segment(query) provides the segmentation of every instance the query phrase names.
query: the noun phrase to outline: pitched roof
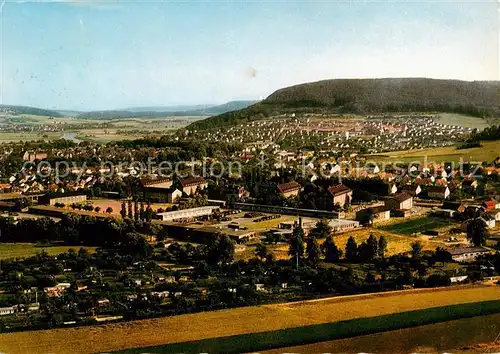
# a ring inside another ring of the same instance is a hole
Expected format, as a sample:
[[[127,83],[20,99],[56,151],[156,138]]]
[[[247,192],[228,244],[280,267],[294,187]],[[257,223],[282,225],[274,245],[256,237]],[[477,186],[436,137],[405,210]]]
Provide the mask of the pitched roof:
[[[277,186],[278,190],[282,193],[285,193],[290,191],[297,190],[301,188],[301,185],[295,181],[291,181],[293,182],[290,182],[282,184],[278,184]]]
[[[463,208],[465,209],[462,203],[461,202],[449,201],[445,201],[442,206],[442,209],[457,210]]]
[[[448,187],[446,186],[428,186],[427,188],[427,192],[442,193],[444,193]]]
[[[144,186],[158,184],[172,181],[172,179],[168,177],[161,177],[155,178],[145,177],[140,180],[141,184]]]
[[[187,187],[196,185],[200,185],[206,183],[206,181],[204,178],[200,177],[190,177],[182,179],[179,180],[182,186],[183,187]]]
[[[367,211],[371,212],[372,214],[376,214],[389,211],[390,209],[390,208],[384,205],[380,206],[377,206],[368,208]]]
[[[396,195],[392,198],[401,203],[414,197],[406,193],[400,193]]]
[[[348,193],[352,191],[352,190],[344,185],[340,184],[338,185],[332,186],[328,188],[328,192],[333,196],[336,196]]]
[[[488,209],[495,209],[497,204],[498,203],[494,200],[491,200],[483,202],[483,205]]]

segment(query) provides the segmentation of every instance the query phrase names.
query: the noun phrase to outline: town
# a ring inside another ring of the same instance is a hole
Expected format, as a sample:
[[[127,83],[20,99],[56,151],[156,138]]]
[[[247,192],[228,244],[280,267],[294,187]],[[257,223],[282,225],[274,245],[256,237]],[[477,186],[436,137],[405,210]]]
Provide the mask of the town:
[[[348,149],[328,156],[316,150],[287,151],[272,143],[252,146],[226,141],[209,145],[192,141],[180,141],[174,137],[157,141],[149,139],[103,145],[66,141],[14,143],[3,146],[4,173],[11,174],[0,187],[1,238],[6,247],[38,245],[22,258],[4,258],[1,262],[0,324],[3,331],[86,325],[272,302],[403,289],[433,287],[496,280],[500,265],[497,253],[500,243],[500,157],[491,161],[400,165],[372,163]],[[393,123],[383,124],[375,121],[366,124],[401,137],[417,130]],[[164,174],[159,167],[163,158],[177,161],[174,173]],[[422,126],[434,127],[430,118]],[[51,249],[65,250],[60,255]]]

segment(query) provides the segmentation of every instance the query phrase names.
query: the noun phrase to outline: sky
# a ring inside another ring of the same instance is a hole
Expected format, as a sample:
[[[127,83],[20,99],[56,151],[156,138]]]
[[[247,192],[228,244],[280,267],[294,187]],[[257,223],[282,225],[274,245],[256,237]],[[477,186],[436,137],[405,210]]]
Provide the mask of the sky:
[[[499,37],[500,1],[334,1],[195,1],[75,1],[71,2],[42,0],[34,1],[0,0],[1,80],[0,103],[82,111],[124,108],[134,106],[161,106],[185,104],[216,104],[234,100],[264,98],[279,88],[305,82],[338,78],[417,77],[470,80],[499,80]]]

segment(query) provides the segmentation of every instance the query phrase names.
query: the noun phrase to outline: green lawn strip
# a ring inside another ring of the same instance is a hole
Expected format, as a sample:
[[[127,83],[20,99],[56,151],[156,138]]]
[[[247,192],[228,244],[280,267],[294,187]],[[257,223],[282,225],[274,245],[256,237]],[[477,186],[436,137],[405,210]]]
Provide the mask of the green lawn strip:
[[[432,308],[387,315],[349,320],[332,323],[313,325],[266,332],[238,335],[156,346],[123,350],[120,353],[226,353],[254,352],[269,349],[293,346],[358,336],[442,322],[458,319],[500,313],[500,300],[489,301]],[[189,328],[179,329],[189,331]]]

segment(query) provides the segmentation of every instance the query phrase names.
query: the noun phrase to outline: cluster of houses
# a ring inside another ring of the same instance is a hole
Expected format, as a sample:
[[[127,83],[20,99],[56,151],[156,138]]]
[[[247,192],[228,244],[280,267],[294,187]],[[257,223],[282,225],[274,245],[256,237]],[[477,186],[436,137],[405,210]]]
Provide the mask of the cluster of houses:
[[[495,200],[489,200],[479,203],[470,203],[466,204],[459,201],[445,201],[441,207],[433,210],[433,213],[438,216],[449,218],[454,218],[458,217],[464,213],[473,217],[476,217],[484,221],[488,228],[494,228],[497,221],[500,221],[500,202]]]
[[[358,119],[345,119],[345,117],[330,117],[326,119],[320,114],[304,114],[299,117],[294,115],[290,116],[280,115],[267,120],[260,120],[241,124],[234,127],[212,131],[194,132],[188,132],[187,138],[194,134],[208,141],[217,141],[248,144],[247,154],[257,150],[273,148],[277,149],[276,143],[284,140],[299,145],[306,145],[313,140],[319,147],[330,150],[356,150],[362,146],[372,153],[401,149],[414,149],[428,147],[446,146],[455,143],[458,138],[470,133],[473,129],[439,123],[438,117],[426,115],[372,116],[362,121]]]

